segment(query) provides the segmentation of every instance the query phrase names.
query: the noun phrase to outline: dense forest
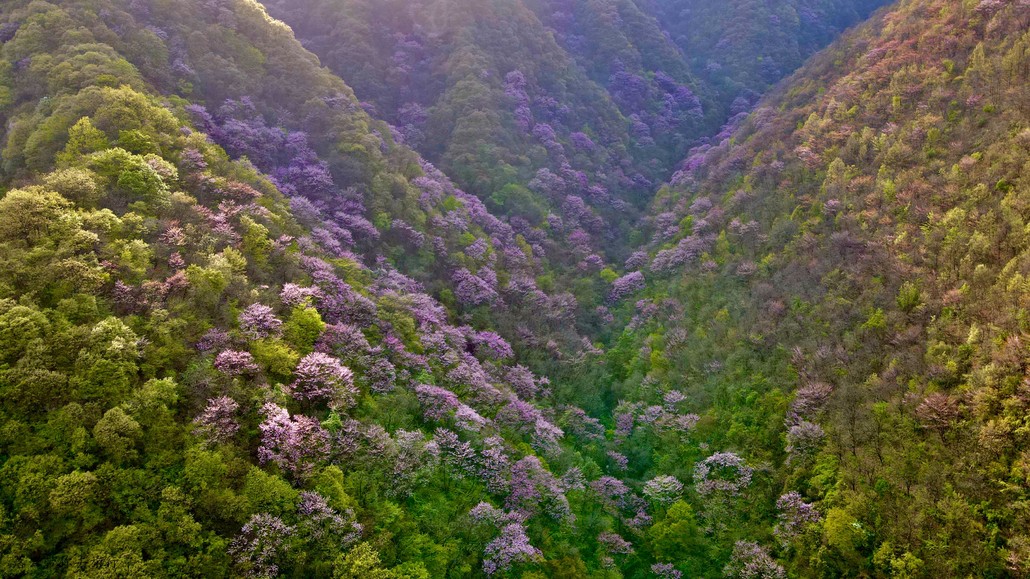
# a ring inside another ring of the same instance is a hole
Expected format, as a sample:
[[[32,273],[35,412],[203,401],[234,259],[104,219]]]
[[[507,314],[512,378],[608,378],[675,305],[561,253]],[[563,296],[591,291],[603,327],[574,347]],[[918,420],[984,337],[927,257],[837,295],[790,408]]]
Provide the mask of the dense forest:
[[[1024,577],[1030,575],[1030,31],[1027,0],[729,0],[7,0],[0,10],[0,577],[312,577],[402,579],[481,577],[555,578]]]

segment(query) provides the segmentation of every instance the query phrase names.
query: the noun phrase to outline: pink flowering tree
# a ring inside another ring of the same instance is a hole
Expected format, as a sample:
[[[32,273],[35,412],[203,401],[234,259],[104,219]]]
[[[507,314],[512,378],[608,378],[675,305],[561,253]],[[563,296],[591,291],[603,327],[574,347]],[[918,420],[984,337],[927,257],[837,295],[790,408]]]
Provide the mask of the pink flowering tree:
[[[779,497],[776,504],[778,512],[776,525],[774,529],[774,535],[780,540],[783,545],[788,545],[805,532],[810,525],[817,523],[823,518],[812,504],[804,501],[802,496],[796,491],[791,491]]]
[[[753,469],[747,465],[742,458],[732,452],[722,452],[713,455],[695,465],[694,476],[695,490],[702,495],[709,495],[715,493],[737,494],[750,484],[753,474]]]
[[[661,475],[655,477],[646,483],[642,491],[645,497],[658,504],[666,506],[676,501],[680,496],[683,490],[683,485],[679,480],[672,476],[666,475]]]
[[[614,280],[611,287],[608,298],[609,302],[615,303],[627,296],[644,288],[645,282],[643,274],[639,270],[625,275]]]
[[[738,541],[735,545],[729,562],[724,569],[724,575],[731,579],[785,579],[786,575],[785,569],[773,559],[765,548],[753,542],[745,541]]]

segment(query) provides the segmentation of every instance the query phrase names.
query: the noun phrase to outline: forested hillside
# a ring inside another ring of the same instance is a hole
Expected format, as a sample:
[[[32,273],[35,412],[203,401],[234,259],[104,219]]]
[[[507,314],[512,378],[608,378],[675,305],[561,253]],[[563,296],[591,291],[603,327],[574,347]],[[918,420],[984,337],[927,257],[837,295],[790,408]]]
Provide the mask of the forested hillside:
[[[640,9],[632,0],[593,2],[542,0],[387,0],[265,0],[272,15],[285,21],[325,65],[352,84],[367,108],[391,122],[404,139],[497,213],[516,217],[520,224],[549,231],[547,218],[552,215],[568,221],[588,208],[596,212],[594,228],[582,227],[605,257],[622,260],[628,247],[639,243],[634,227],[642,207],[696,140],[716,132],[729,116],[748,111],[763,89],[800,65],[803,56],[828,43],[836,33],[859,18],[855,7],[838,0],[808,11],[803,27],[795,14],[792,26],[770,26],[772,7],[722,5],[697,20],[688,8],[657,4]],[[705,34],[723,37],[698,39],[686,22],[706,22]],[[763,73],[757,74],[756,44],[769,51]],[[684,29],[682,51],[662,24]],[[800,8],[782,5],[777,11],[794,15]],[[725,63],[725,71],[710,65],[714,57]],[[760,37],[766,28],[774,28],[776,37]]]
[[[547,558],[582,562],[569,543],[592,528],[571,526],[575,512],[597,502],[584,494],[578,455],[563,438],[560,410],[547,405],[548,381],[519,363],[503,332],[555,359],[584,348],[575,333],[576,300],[549,279],[538,248],[392,137],[388,126],[367,116],[344,83],[327,72],[253,1],[130,3],[85,0],[57,5],[36,1],[4,4],[1,110],[7,127],[3,159],[5,193],[0,202],[0,387],[2,391],[0,576],[266,576],[419,577],[479,574]],[[607,292],[607,282],[594,273],[596,291]]]
[[[302,0],[287,2],[249,0],[10,0],[0,10],[0,577],[320,577],[398,579],[485,577],[559,578],[1020,577],[1030,574],[1029,320],[1030,7],[1025,0],[902,0],[848,32],[761,99],[758,94],[880,3],[846,1],[693,3],[668,0]]]
[[[723,107],[737,97],[756,98],[769,87],[799,67],[805,59],[831,42],[841,31],[862,21],[875,9],[890,2],[883,0],[779,0],[767,2],[757,2],[750,0],[730,0],[719,2],[700,0],[635,0],[638,4],[654,15],[662,24],[672,42],[682,50],[691,72],[717,92]]]
[[[631,477],[644,479],[658,470],[695,483],[693,493],[650,529],[651,548],[676,560],[687,576],[704,575],[712,560],[744,558],[764,572],[742,576],[875,576],[920,577],[1023,576],[1030,570],[1028,526],[1027,366],[1027,205],[1030,169],[1030,6],[1019,2],[906,0],[818,55],[717,145],[696,148],[654,204],[646,290],[637,306],[639,319],[616,340],[605,358],[613,377],[616,420],[625,420]],[[685,396],[685,408],[698,413],[697,427],[686,440],[674,441],[647,433],[647,416],[667,388]]]

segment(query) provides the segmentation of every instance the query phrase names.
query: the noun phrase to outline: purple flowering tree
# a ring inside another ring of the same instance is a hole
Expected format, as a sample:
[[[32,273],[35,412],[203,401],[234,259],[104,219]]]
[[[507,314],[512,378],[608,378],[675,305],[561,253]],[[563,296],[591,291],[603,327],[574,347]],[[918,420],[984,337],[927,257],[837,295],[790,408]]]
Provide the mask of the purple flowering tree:
[[[659,579],[682,579],[683,575],[681,571],[677,570],[673,564],[669,563],[656,563],[651,566],[652,573]]]
[[[679,480],[672,476],[666,475],[660,475],[652,479],[645,484],[642,493],[648,498],[654,502],[663,505],[669,505],[676,501],[680,496],[683,489],[683,485]]]
[[[492,303],[497,299],[498,295],[494,287],[485,280],[473,274],[468,269],[461,269],[454,273],[452,280],[455,286],[455,295],[460,303],[467,306],[475,306]]]
[[[776,504],[778,512],[777,518],[778,522],[774,528],[774,534],[784,546],[788,545],[805,531],[807,527],[820,521],[822,517],[812,504],[804,501],[799,492],[791,491],[779,497]]]
[[[625,297],[644,288],[645,284],[644,276],[641,272],[637,271],[625,275],[614,280],[608,297],[609,302],[614,303],[619,301]]]
[[[510,493],[506,501],[506,507],[516,512],[522,513],[529,517],[542,513],[555,520],[567,523],[573,522],[574,518],[561,482],[549,471],[545,468],[537,457],[529,455],[514,463],[511,472]]]
[[[342,514],[333,509],[322,495],[314,492],[301,492],[298,508],[298,514],[301,518],[299,528],[310,539],[316,541],[329,540],[338,545],[345,547],[352,545],[361,538],[362,525],[355,520],[353,512],[348,509]]]
[[[261,444],[258,449],[258,458],[262,464],[271,462],[297,477],[307,476],[318,462],[327,458],[329,450],[329,434],[325,431],[317,420],[301,415],[291,417],[287,410],[269,401],[262,409],[265,419],[259,426],[261,433]]]
[[[194,433],[213,443],[227,443],[236,435],[240,427],[236,419],[239,406],[232,398],[224,396],[219,398],[209,399],[207,408],[194,420],[195,428]]]
[[[475,333],[474,340],[477,347],[477,352],[481,352],[491,359],[500,360],[513,357],[514,352],[510,344],[495,332],[489,331],[484,331]]]
[[[532,546],[523,523],[512,522],[501,528],[500,535],[487,544],[484,553],[483,570],[488,575],[493,575],[498,572],[503,572],[508,570],[517,563],[533,562],[542,559],[542,554],[540,550]]]
[[[722,493],[737,494],[749,485],[753,475],[753,469],[747,465],[742,458],[732,452],[722,452],[713,455],[695,465],[694,476],[695,490],[702,495],[709,495],[713,493]]]
[[[735,545],[729,562],[724,569],[725,576],[732,579],[785,579],[786,575],[785,569],[773,559],[765,548],[753,542],[745,541],[738,541]]]
[[[275,316],[273,310],[268,306],[259,303],[255,303],[247,307],[244,311],[240,313],[238,320],[240,329],[247,338],[254,339],[260,339],[271,336],[275,336],[279,334],[283,322]]]
[[[249,352],[233,350],[226,350],[219,353],[216,357],[213,364],[214,368],[220,372],[230,377],[254,374],[259,371],[259,369],[253,357]]]
[[[597,537],[597,541],[608,554],[630,554],[634,552],[633,545],[617,533],[611,532],[602,532]]]
[[[259,578],[274,577],[278,575],[280,563],[290,547],[289,541],[295,534],[295,528],[286,524],[279,518],[269,514],[262,513],[253,515],[249,521],[243,526],[240,533],[230,544],[228,552],[233,559],[240,576]]]
[[[309,287],[305,287],[292,283],[285,283],[280,293],[280,299],[285,306],[290,308],[311,303],[321,294],[318,288]]]
[[[352,372],[341,364],[339,360],[321,352],[314,352],[301,359],[294,372],[295,380],[288,388],[288,392],[295,398],[302,401],[327,401],[334,410],[345,410],[354,406],[358,395],[358,390],[354,385]]]

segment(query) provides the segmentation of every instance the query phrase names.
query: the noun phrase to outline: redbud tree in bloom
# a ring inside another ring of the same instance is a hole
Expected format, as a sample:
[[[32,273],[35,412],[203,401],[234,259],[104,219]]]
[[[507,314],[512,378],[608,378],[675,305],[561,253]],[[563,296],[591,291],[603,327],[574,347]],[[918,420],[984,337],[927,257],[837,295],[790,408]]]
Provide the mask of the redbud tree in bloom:
[[[295,532],[294,527],[287,525],[279,518],[269,514],[255,514],[242,528],[240,533],[230,544],[228,552],[235,562],[239,576],[261,578],[278,576],[279,563],[289,548],[289,541]]]
[[[812,504],[805,502],[798,491],[791,491],[778,498],[776,505],[778,512],[777,523],[774,529],[774,534],[785,546],[803,533],[807,527],[820,521],[822,517]]]
[[[669,563],[656,563],[651,566],[651,570],[658,579],[682,579],[683,575],[681,571],[677,570],[673,564]]]
[[[224,374],[230,377],[234,377],[256,373],[259,369],[253,357],[249,352],[233,350],[225,350],[218,354],[215,359],[213,364],[215,369]]]
[[[702,495],[707,495],[716,492],[724,492],[735,494],[745,488],[750,484],[753,474],[753,469],[747,466],[743,459],[731,452],[721,452],[713,455],[695,465],[694,476],[695,490]]]

